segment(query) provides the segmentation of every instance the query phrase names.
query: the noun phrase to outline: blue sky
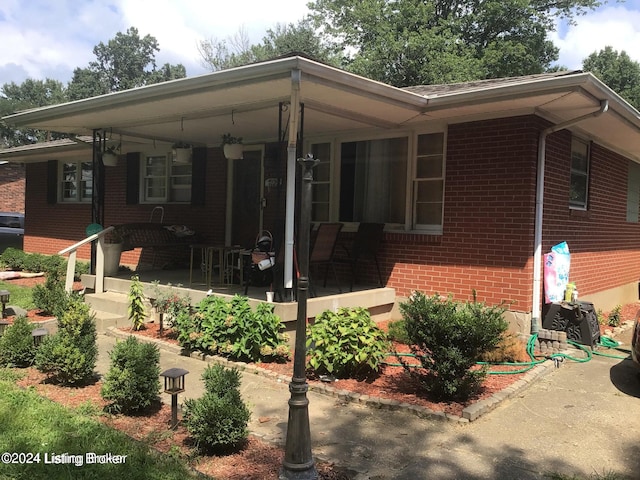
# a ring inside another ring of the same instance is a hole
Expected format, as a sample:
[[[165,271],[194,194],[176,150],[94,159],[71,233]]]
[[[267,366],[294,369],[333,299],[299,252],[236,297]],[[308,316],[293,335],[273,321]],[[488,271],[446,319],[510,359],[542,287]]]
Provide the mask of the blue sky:
[[[0,85],[12,81],[19,83],[30,77],[38,79],[53,78],[65,83],[70,81],[74,67],[84,67],[93,59],[92,48],[101,41],[106,42],[118,32],[135,25],[142,34],[151,34],[159,40],[160,52],[157,56],[158,63],[183,63],[189,76],[207,72],[201,65],[197,45],[200,40],[211,38],[223,39],[236,34],[241,27],[246,30],[252,42],[258,42],[269,28],[280,22],[295,22],[306,13],[305,0],[36,0],[1,0],[0,5]],[[640,0],[630,0],[620,3],[614,0],[597,10],[577,19],[578,24],[574,26],[561,25],[551,38],[560,49],[559,64],[572,69],[580,69],[583,59],[591,53],[611,44],[616,50],[625,50],[636,62],[640,60]]]

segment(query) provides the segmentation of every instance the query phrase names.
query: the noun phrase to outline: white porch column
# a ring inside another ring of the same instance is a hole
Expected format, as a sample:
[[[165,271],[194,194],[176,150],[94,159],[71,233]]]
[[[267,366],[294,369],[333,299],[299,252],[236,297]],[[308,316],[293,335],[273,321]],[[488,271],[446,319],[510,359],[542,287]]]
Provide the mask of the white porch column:
[[[285,241],[284,288],[288,290],[293,289],[293,262],[294,240],[295,207],[296,165],[297,136],[298,132],[300,92],[301,74],[300,70],[291,70],[291,114],[290,118],[287,163],[286,202]]]

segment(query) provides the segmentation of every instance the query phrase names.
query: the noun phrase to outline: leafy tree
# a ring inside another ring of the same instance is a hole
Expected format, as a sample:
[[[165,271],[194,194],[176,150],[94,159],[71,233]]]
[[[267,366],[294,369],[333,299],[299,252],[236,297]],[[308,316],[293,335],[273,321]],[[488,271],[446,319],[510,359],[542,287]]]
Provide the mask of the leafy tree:
[[[141,38],[136,27],[130,27],[125,33],[119,32],[105,44],[101,42],[93,48],[93,52],[96,57],[95,61],[90,62],[88,67],[76,69],[68,88],[69,98],[73,100],[142,86],[187,76],[184,66],[180,64],[176,65],[166,64],[158,69],[156,65],[155,55],[159,50],[159,45],[155,37],[147,35]]]
[[[606,46],[603,50],[590,54],[583,62],[583,70],[590,71],[635,107],[640,109],[640,63],[632,60],[624,50],[619,53],[610,46]]]
[[[472,79],[540,73],[546,70],[558,57],[558,49],[547,38],[547,33],[555,28],[558,19],[563,18],[573,23],[575,17],[602,4],[597,0],[461,0],[455,2],[449,0],[316,0],[309,3],[311,18],[324,35],[341,42],[345,50],[353,53],[348,57],[346,67],[357,73],[398,86],[463,81]]]
[[[201,41],[198,48],[201,56],[203,66],[215,71],[267,60],[294,52],[305,54],[320,61],[335,65],[339,65],[338,48],[333,42],[325,41],[316,33],[308,19],[294,24],[277,24],[273,29],[269,29],[259,44],[251,45],[246,30],[242,28],[234,35],[222,40],[215,38]]]
[[[48,78],[44,80],[27,79],[19,85],[14,82],[6,83],[0,87],[0,117],[20,111],[64,102],[66,98],[66,90],[63,84],[59,81]],[[0,120],[0,147],[11,147],[26,144],[30,144],[39,141],[62,138],[60,134],[27,128],[15,129],[7,125],[5,121]]]

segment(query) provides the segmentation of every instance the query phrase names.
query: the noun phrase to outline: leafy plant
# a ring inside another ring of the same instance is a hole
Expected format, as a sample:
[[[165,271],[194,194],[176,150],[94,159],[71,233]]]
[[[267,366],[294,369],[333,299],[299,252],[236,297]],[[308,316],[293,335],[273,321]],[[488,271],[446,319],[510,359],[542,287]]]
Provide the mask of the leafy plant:
[[[379,370],[381,361],[385,358],[391,348],[386,335],[372,320],[367,309],[359,308],[341,308],[336,312],[324,311],[317,317],[314,324],[309,326],[307,332],[308,364],[318,373],[329,373],[339,377],[345,377],[356,376]]]
[[[505,362],[527,362],[531,360],[526,351],[526,346],[525,342],[518,338],[514,334],[504,331],[497,346],[492,350],[481,353],[479,359],[481,361],[494,363]]]
[[[596,314],[598,323],[601,325],[606,325],[607,323],[607,319],[604,314],[602,310],[603,309],[597,309]]]
[[[229,133],[227,133],[222,135],[222,145],[229,144],[242,144],[242,137],[237,137],[233,136]]]
[[[426,390],[440,400],[467,399],[478,391],[486,374],[485,369],[474,369],[475,364],[484,352],[490,351],[496,348],[508,326],[503,316],[506,309],[502,306],[488,307],[476,301],[474,291],[474,301],[462,303],[455,302],[450,298],[442,300],[438,294],[428,297],[420,292],[415,292],[407,302],[403,302],[400,307],[411,343],[412,352],[420,359],[423,371],[407,368],[410,374],[416,376]]]
[[[173,289],[174,288],[170,285],[166,288],[161,288],[158,281],[154,281],[152,287],[154,291],[154,297],[151,301],[152,306],[156,309],[157,312],[163,314],[163,318],[172,325],[175,319],[183,312],[190,313],[191,309],[191,298],[187,295],[182,295]]]
[[[11,247],[7,247],[4,251],[0,256],[0,260],[5,267],[9,270],[19,271],[24,269],[24,264],[28,254],[22,250]]]
[[[46,313],[59,317],[64,313],[70,300],[70,296],[65,289],[64,283],[61,277],[61,273],[57,270],[53,270],[48,273],[44,284],[35,285],[33,289],[33,300],[36,306],[41,309]]]
[[[13,324],[8,326],[0,339],[0,364],[4,366],[12,366],[25,367],[33,364],[35,353],[35,348],[32,333],[34,326],[28,320],[26,316],[21,315],[15,318]]]
[[[250,412],[242,399],[239,391],[240,377],[239,371],[235,368],[228,370],[218,364],[206,368],[202,375],[206,391],[202,397],[197,399],[189,399],[185,400],[184,424],[192,437],[198,449],[202,451],[220,453],[232,450],[240,446],[246,441],[248,434],[247,424],[250,418]]]
[[[206,297],[197,305],[195,315],[180,311],[173,324],[178,333],[178,340],[182,346],[232,357],[236,359],[253,361],[266,360],[278,360],[289,356],[286,334],[282,333],[283,326],[278,316],[273,313],[274,305],[269,303],[260,303],[253,312],[246,297],[237,295],[227,302],[224,298],[216,296]]]
[[[90,307],[78,296],[74,296],[69,302],[66,310],[58,320],[58,331],[55,335],[46,338],[38,349],[35,358],[36,367],[53,379],[63,384],[71,385],[84,383],[93,377],[98,353],[96,342],[97,335],[94,315],[90,311]]]
[[[101,392],[104,399],[112,402],[108,409],[115,412],[135,412],[143,410],[157,401],[160,388],[159,376],[160,372],[159,362],[160,356],[157,346],[153,344],[139,342],[134,336],[130,336],[123,342],[118,342],[110,353],[111,366],[105,377]]]
[[[410,342],[406,329],[405,321],[403,319],[389,322],[388,327],[388,338],[397,342],[405,344],[409,344]]]
[[[616,327],[620,325],[621,321],[621,314],[622,306],[618,305],[609,313],[608,318],[608,325],[612,327]]]
[[[147,315],[144,303],[144,295],[142,285],[137,275],[131,276],[131,283],[128,298],[129,302],[128,309],[128,317],[131,321],[133,330],[138,331],[145,328],[145,322]]]

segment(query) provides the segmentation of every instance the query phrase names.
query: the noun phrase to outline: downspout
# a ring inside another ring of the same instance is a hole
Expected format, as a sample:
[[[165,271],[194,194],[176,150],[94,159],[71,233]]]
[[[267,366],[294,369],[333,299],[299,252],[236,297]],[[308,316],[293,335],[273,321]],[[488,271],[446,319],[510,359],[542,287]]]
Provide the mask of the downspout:
[[[532,305],[531,333],[537,333],[539,329],[541,312],[541,286],[542,264],[542,238],[543,216],[544,188],[544,184],[546,153],[546,140],[547,136],[553,133],[567,128],[587,119],[599,116],[608,110],[608,100],[600,100],[600,108],[596,111],[556,125],[547,128],[540,133],[538,147],[538,157],[537,180],[535,224],[534,239],[534,261]]]
[[[287,153],[286,200],[285,237],[284,280],[284,289],[291,292],[293,285],[293,257],[294,241],[295,207],[296,165],[297,143],[298,126],[299,118],[298,118],[300,94],[301,70],[291,70],[291,114],[289,128],[289,139]]]

